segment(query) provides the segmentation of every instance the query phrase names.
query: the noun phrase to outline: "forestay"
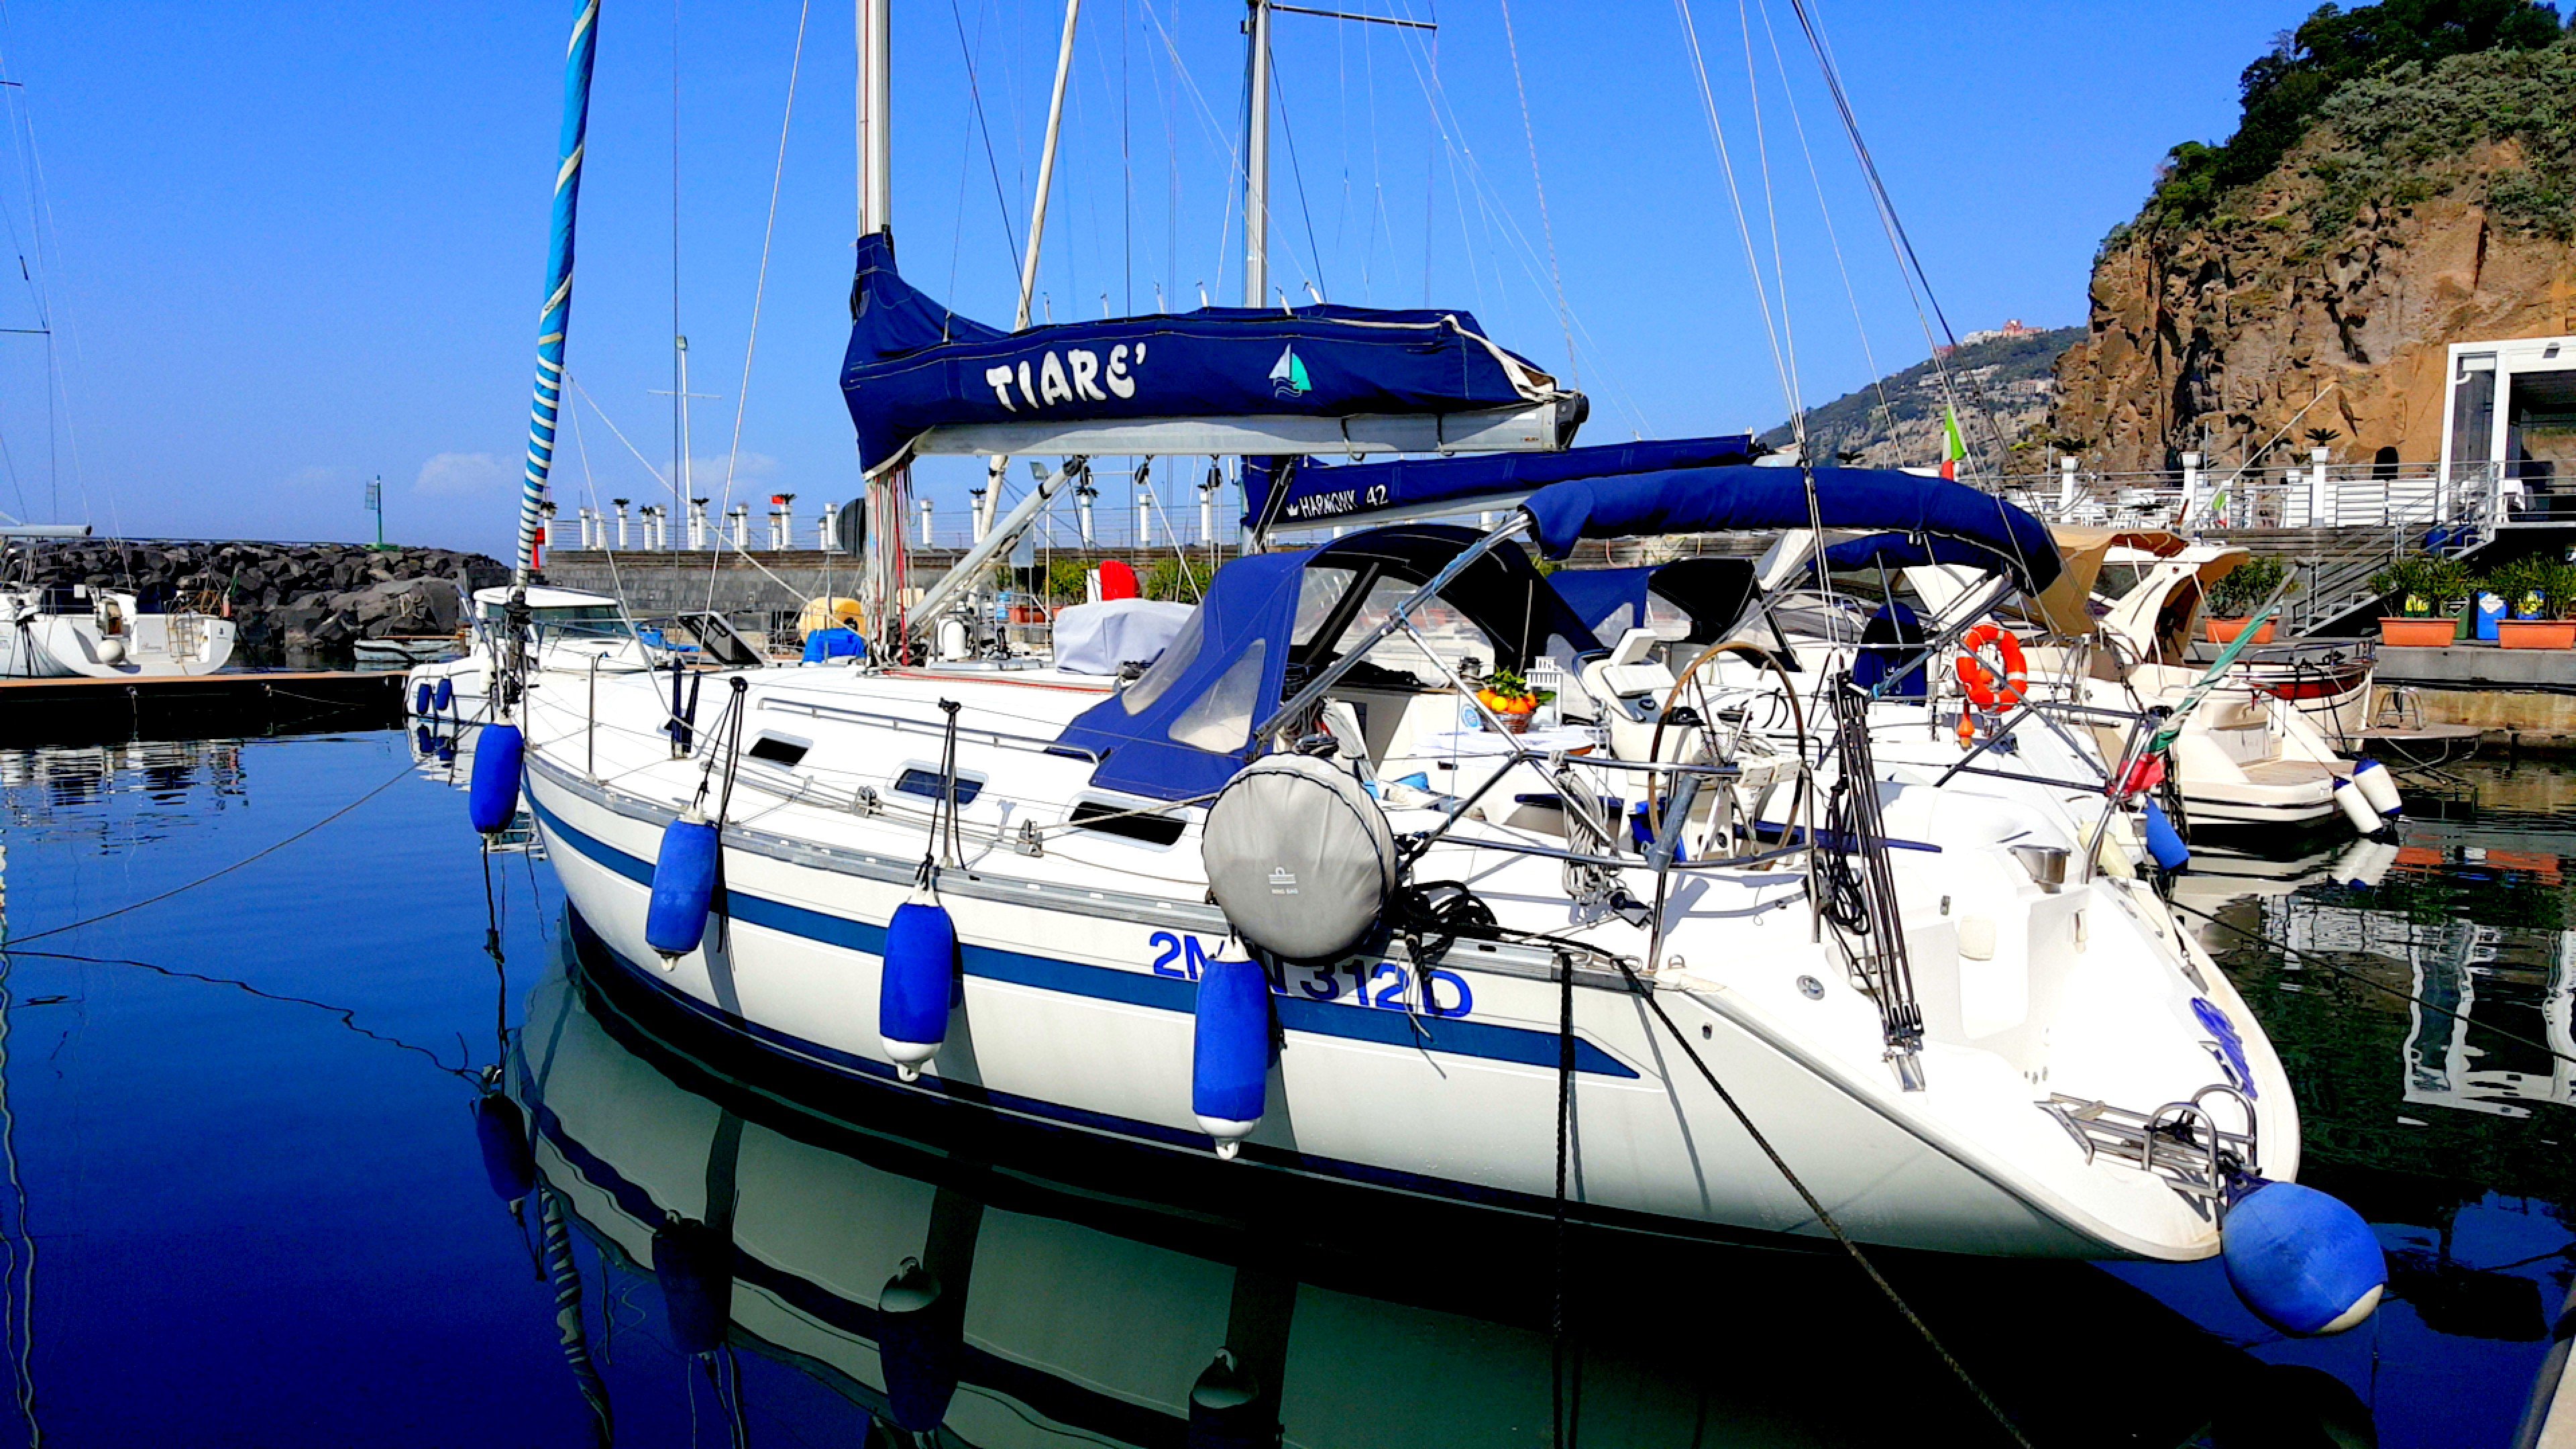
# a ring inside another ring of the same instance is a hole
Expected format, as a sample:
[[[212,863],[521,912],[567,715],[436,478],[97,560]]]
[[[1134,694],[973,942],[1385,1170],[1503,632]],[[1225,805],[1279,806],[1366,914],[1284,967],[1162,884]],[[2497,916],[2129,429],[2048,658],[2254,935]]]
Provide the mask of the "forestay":
[[[1007,332],[960,316],[930,300],[900,278],[887,235],[859,239],[851,337],[841,377],[864,468],[871,476],[917,453],[1236,454],[1308,451],[1560,450],[1584,418],[1584,399],[1526,360],[1493,343],[1467,312],[1377,310],[1325,304],[1291,310],[1204,308],[1194,312],[1071,323]]]

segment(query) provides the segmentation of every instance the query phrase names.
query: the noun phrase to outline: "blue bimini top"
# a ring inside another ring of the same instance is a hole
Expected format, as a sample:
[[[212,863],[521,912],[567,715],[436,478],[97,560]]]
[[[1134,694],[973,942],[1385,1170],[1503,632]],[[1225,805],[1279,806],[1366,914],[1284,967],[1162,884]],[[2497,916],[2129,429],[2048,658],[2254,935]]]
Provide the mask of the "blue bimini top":
[[[2061,573],[2061,558],[2046,525],[2020,508],[1966,484],[1893,470],[1743,466],[1706,467],[1568,481],[1542,489],[1524,503],[1545,556],[1564,558],[1580,540],[1730,531],[1775,531],[1810,527],[1891,532],[1969,546],[2035,596]],[[1812,518],[1805,481],[1811,472],[1816,485]]]
[[[1299,459],[1282,496],[1273,499],[1273,485],[1283,459],[1247,459],[1243,475],[1246,526],[1287,526],[1394,511],[1425,511],[1451,504],[1462,514],[1494,499],[1494,506],[1511,506],[1542,487],[1568,480],[1684,468],[1749,462],[1757,453],[1750,434],[1647,440],[1567,449],[1556,453],[1514,453],[1448,458],[1411,458],[1335,466],[1311,457]]]
[[[1376,310],[1326,304],[1290,310],[1206,308],[1191,312],[1033,327],[1013,334],[963,317],[929,300],[899,276],[888,236],[874,232],[858,240],[852,331],[841,377],[864,468],[871,475],[903,461],[919,435],[935,427],[1033,421],[1072,422],[1204,417],[1426,415],[1522,406],[1571,396],[1537,366],[1487,340],[1474,317],[1464,312]]]

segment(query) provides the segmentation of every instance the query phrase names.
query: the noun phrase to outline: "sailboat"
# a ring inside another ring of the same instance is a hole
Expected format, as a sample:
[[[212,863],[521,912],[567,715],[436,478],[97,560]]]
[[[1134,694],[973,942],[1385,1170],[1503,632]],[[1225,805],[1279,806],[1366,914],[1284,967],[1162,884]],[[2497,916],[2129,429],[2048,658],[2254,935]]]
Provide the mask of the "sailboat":
[[[1497,718],[1477,683],[1549,668],[1615,710],[1641,665],[1607,649],[1536,567],[1588,541],[1890,521],[2005,561],[2003,587],[2044,595],[2062,570],[2037,520],[1967,485],[1903,474],[1706,462],[1548,480],[1490,528],[1404,523],[1227,563],[1177,636],[1135,680],[907,663],[907,622],[881,612],[868,656],[706,675],[708,702],[684,723],[653,676],[601,677],[594,693],[505,669],[468,798],[478,829],[505,830],[523,798],[602,968],[718,1033],[868,1093],[1262,1174],[1689,1237],[1815,1238],[2032,1257],[2227,1258],[2256,1308],[2299,1333],[2347,1328],[2376,1306],[2385,1268],[2357,1215],[2296,1182],[2301,1140],[2288,1078],[2250,1009],[2138,878],[2095,869],[2093,843],[2003,794],[1929,785],[1875,760],[1870,691],[1847,676],[1705,713],[1665,710],[1641,750],[1617,732],[1532,741]],[[1092,455],[1482,452],[1562,457],[1584,403],[1458,311],[1250,307],[1001,331],[954,315],[902,280],[885,223],[883,126],[874,126],[845,390],[880,517],[912,456],[1054,452],[1066,460],[908,613],[934,619]],[[525,521],[540,501],[569,291],[570,220],[559,214]],[[869,95],[885,95],[884,4],[875,4]],[[1750,721],[1775,708],[1797,716],[1788,750]],[[1252,118],[1267,117],[1257,0]],[[568,110],[564,175],[577,186],[580,122]],[[1304,367],[1304,393],[1273,380],[1287,352]]]
[[[45,588],[27,580],[14,584],[0,579],[0,678],[128,678],[201,675],[220,671],[229,661],[237,638],[232,621],[197,609],[152,609],[133,591],[87,584]],[[0,540],[88,537],[87,525],[25,525],[0,519]]]

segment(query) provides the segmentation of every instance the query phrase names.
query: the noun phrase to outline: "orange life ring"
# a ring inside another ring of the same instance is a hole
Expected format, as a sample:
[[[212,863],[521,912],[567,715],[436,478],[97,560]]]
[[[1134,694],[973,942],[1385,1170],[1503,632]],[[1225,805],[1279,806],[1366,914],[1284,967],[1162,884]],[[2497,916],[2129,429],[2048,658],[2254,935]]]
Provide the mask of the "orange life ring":
[[[1975,710],[1991,710],[2020,704],[2027,698],[2027,671],[2025,654],[2019,638],[1999,624],[1990,622],[1977,625],[1962,636],[1956,672],[1964,693]],[[1963,710],[1959,728],[1963,742],[1974,734],[1973,715]],[[1995,648],[2001,667],[2000,672],[1989,667],[1981,656],[1988,646]]]

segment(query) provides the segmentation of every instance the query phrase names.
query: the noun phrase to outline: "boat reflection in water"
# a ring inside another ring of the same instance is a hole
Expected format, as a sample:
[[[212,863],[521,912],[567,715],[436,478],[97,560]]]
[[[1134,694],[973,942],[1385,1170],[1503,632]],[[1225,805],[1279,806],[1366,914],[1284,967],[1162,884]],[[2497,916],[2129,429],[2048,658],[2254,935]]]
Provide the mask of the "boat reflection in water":
[[[624,979],[576,917],[564,920],[560,961],[534,991],[506,1080],[477,1106],[488,1166],[552,1285],[558,1339],[604,1443],[620,1408],[655,1413],[678,1397],[729,1421],[737,1443],[783,1430],[849,1445],[1481,1445],[1547,1442],[1560,1389],[1582,1443],[1633,1445],[1883,1443],[1894,1418],[1987,1442],[1983,1413],[1845,1258],[1817,1251],[1736,1249],[1583,1229],[1567,1240],[1564,1375],[1551,1331],[1557,1259],[1549,1227],[1352,1185],[1282,1185],[1209,1158],[1178,1180],[1161,1158],[833,1080],[801,1080],[684,1020]],[[1875,1257],[1964,1365],[2036,1442],[2293,1444],[2368,1435],[2368,1414],[2339,1382],[2315,1370],[2265,1365],[2107,1274],[2083,1265],[1877,1251]]]

